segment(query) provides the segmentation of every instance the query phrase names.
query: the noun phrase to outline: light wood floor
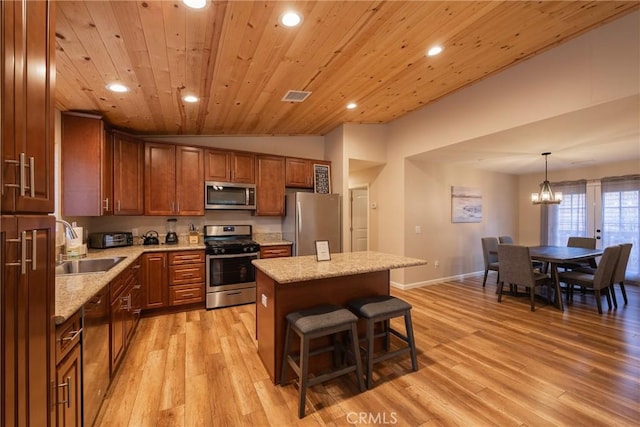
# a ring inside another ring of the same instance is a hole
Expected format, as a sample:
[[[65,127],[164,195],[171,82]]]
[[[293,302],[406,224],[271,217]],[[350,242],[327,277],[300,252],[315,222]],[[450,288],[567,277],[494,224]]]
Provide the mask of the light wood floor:
[[[307,400],[307,416],[302,420],[297,419],[297,387],[292,383],[282,388],[272,384],[256,352],[254,305],[190,312],[143,318],[121,368],[98,416],[97,426],[242,426],[349,425],[446,426],[616,426],[637,425],[640,418],[640,289],[626,285],[630,303],[625,306],[619,293],[619,309],[610,311],[598,316],[593,295],[575,294],[574,303],[564,313],[540,300],[534,313],[530,312],[527,298],[507,295],[499,305],[495,293],[495,276],[490,274],[486,288],[481,287],[481,277],[445,283],[407,291],[392,290],[392,294],[411,302],[418,353],[419,370],[411,373],[409,355],[375,365],[374,388],[359,394],[350,375],[311,388]]]

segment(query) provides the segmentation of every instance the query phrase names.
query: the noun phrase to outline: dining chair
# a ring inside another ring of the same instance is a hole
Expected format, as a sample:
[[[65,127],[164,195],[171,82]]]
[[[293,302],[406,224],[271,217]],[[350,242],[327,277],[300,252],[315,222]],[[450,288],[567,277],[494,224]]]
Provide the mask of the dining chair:
[[[615,302],[615,283],[619,284],[625,305],[628,301],[628,300],[624,284],[627,266],[632,247],[632,243],[620,244],[621,249],[615,269],[611,288],[612,296]],[[592,268],[580,268],[576,270],[578,271],[591,274],[595,274],[596,269]]]
[[[498,254],[500,281],[498,285],[498,302],[501,302],[504,283],[514,286],[523,286],[527,288],[529,292],[531,311],[535,311],[535,287],[547,285],[547,299],[549,302],[549,294],[552,283],[552,278],[548,275],[537,271],[532,268],[530,252],[527,246],[504,244],[498,246]]]
[[[498,274],[497,278],[496,283],[500,283],[499,282],[500,277],[497,250],[498,252],[498,239],[495,237],[482,237],[481,240],[484,262],[484,272],[483,287],[485,287],[486,281],[490,270],[496,271]]]
[[[569,247],[573,247],[589,249],[596,249],[596,239],[591,237],[583,237],[573,236],[568,238],[567,245]],[[559,266],[567,270],[579,268],[596,268],[597,264],[595,258],[591,258],[584,261],[579,261],[567,263],[560,264]]]
[[[601,297],[603,292],[606,297],[609,309],[612,308],[611,302],[612,297],[616,306],[615,295],[611,296],[612,285],[615,271],[621,251],[620,245],[606,247],[600,261],[598,268],[595,269],[593,274],[577,270],[564,271],[559,273],[559,281],[567,284],[567,304],[569,305],[573,299],[573,286],[577,285],[587,289],[593,289],[599,314],[602,314]]]

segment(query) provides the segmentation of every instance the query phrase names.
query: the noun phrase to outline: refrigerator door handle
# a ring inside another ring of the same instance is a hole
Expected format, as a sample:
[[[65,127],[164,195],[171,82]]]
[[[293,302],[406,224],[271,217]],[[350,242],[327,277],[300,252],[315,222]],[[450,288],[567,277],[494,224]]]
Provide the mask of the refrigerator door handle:
[[[301,205],[299,201],[298,200],[296,204],[297,210],[297,215],[298,219],[297,224],[298,222],[298,232],[299,234],[302,230],[302,222],[301,209]]]

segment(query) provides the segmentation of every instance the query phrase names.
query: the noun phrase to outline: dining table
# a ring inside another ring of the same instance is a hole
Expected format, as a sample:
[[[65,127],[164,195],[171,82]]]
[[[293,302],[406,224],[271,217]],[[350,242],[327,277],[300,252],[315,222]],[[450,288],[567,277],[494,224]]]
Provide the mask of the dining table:
[[[558,270],[558,266],[562,264],[571,262],[582,261],[601,256],[603,253],[603,249],[591,249],[576,247],[540,245],[542,246],[533,246],[529,247],[531,259],[545,263],[550,263],[550,272],[555,288],[555,306],[564,312]]]

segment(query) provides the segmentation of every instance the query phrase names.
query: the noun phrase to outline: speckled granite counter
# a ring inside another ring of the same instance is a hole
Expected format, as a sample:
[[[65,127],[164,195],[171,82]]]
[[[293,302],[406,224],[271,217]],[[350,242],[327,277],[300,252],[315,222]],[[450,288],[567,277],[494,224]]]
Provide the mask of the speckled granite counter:
[[[273,383],[279,383],[286,318],[288,313],[327,303],[345,306],[351,299],[368,296],[388,295],[390,291],[390,269],[424,265],[426,261],[419,259],[377,252],[354,252],[331,254],[331,260],[318,262],[315,256],[287,257],[252,260],[256,268],[256,290],[257,294],[256,313],[256,333],[258,344],[258,353]],[[311,358],[310,365],[325,363],[321,359]]]
[[[308,256],[262,259],[251,261],[255,266],[278,283],[283,284],[318,279],[356,274],[422,265],[427,264],[425,260],[378,252],[369,251],[365,252],[355,252],[331,254],[331,260],[318,262],[314,256]]]
[[[204,244],[198,245],[176,244],[178,245],[165,245],[133,246],[100,250],[91,250],[86,258],[127,257],[107,272],[66,275],[59,275],[55,277],[56,286],[55,311],[55,324],[61,324],[76,312],[94,295],[108,284],[145,252],[195,250],[204,250]]]
[[[261,246],[273,246],[288,245],[292,245],[293,242],[282,239],[281,233],[257,233],[252,236],[252,239],[256,242]]]

